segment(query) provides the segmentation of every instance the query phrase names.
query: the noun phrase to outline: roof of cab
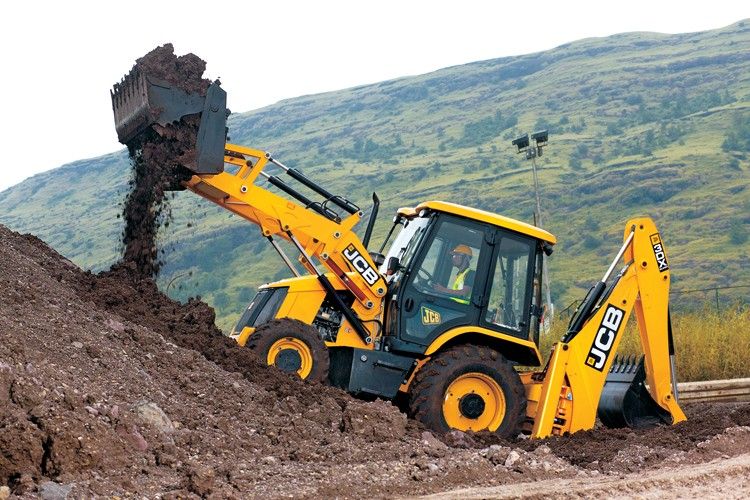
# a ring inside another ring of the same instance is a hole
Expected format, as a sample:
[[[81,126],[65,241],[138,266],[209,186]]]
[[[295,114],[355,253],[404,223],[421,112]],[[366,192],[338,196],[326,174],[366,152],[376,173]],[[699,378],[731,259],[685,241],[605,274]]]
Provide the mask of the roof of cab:
[[[504,228],[540,239],[551,244],[556,244],[556,237],[547,231],[530,224],[507,217],[499,215],[489,212],[460,205],[454,203],[439,201],[427,201],[419,205],[413,209],[403,208],[399,209],[398,213],[407,217],[412,217],[419,213],[422,209],[427,209],[456,215],[488,223],[498,227]]]

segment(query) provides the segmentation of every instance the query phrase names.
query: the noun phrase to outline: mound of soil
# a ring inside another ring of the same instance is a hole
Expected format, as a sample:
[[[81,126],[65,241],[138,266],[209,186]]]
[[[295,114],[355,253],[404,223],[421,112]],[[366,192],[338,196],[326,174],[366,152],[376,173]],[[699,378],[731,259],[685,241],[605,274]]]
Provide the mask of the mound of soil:
[[[254,355],[222,335],[213,323],[213,310],[196,300],[182,305],[159,293],[153,281],[143,279],[126,264],[98,276],[80,270],[34,237],[17,235],[0,226],[0,329],[5,333],[0,352],[0,484],[7,484],[18,492],[30,491],[47,479],[76,485],[76,491],[97,494],[132,491],[148,494],[169,491],[235,495],[282,473],[285,461],[346,463],[366,460],[367,454],[407,457],[416,438],[408,435],[406,418],[391,404],[358,402],[335,388],[310,385],[260,363]],[[398,444],[393,451],[379,440]]]
[[[490,438],[457,432],[436,437],[409,421],[390,402],[361,402],[331,387],[305,383],[262,364],[248,351],[225,338],[213,324],[213,311],[198,301],[180,304],[159,293],[152,280],[145,280],[127,264],[96,276],[82,271],[34,237],[19,235],[0,226],[0,494],[4,486],[17,495],[49,495],[62,492],[77,497],[135,494],[166,497],[333,496],[351,497],[427,493],[465,486],[487,486],[545,479],[586,477],[708,461],[747,453],[750,443],[750,404],[708,405],[686,409],[690,420],[677,426],[646,430],[595,430],[561,438],[537,441],[490,442]]]

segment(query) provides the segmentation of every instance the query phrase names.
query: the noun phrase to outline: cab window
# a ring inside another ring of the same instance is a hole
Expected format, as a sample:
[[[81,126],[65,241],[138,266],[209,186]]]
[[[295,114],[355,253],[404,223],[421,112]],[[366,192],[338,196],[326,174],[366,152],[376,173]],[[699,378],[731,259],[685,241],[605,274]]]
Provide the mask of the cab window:
[[[530,264],[533,254],[533,247],[530,241],[521,240],[505,234],[500,240],[495,261],[487,310],[485,314],[485,321],[502,329],[522,332],[528,325],[529,276]]]
[[[477,266],[484,236],[482,231],[468,226],[463,222],[456,222],[444,219],[440,224],[426,251],[415,276],[416,285],[432,295],[444,296],[463,304],[468,304],[476,275]],[[459,294],[460,290],[467,290],[464,295]]]

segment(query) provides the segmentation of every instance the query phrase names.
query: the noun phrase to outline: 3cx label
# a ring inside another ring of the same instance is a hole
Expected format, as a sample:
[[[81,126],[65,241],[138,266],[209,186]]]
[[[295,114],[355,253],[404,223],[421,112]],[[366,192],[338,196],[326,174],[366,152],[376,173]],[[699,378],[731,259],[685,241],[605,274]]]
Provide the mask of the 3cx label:
[[[669,270],[669,266],[667,261],[666,254],[665,250],[661,241],[658,233],[657,233],[650,236],[651,243],[658,267],[660,272],[663,272]]]

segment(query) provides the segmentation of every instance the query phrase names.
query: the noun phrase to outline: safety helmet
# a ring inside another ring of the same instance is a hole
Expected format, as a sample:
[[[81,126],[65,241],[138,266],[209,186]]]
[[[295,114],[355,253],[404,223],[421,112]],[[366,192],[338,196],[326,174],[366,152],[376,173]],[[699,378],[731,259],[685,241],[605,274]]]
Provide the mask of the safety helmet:
[[[452,251],[453,254],[461,254],[465,255],[472,258],[473,254],[471,248],[467,245],[463,244],[458,244]]]

